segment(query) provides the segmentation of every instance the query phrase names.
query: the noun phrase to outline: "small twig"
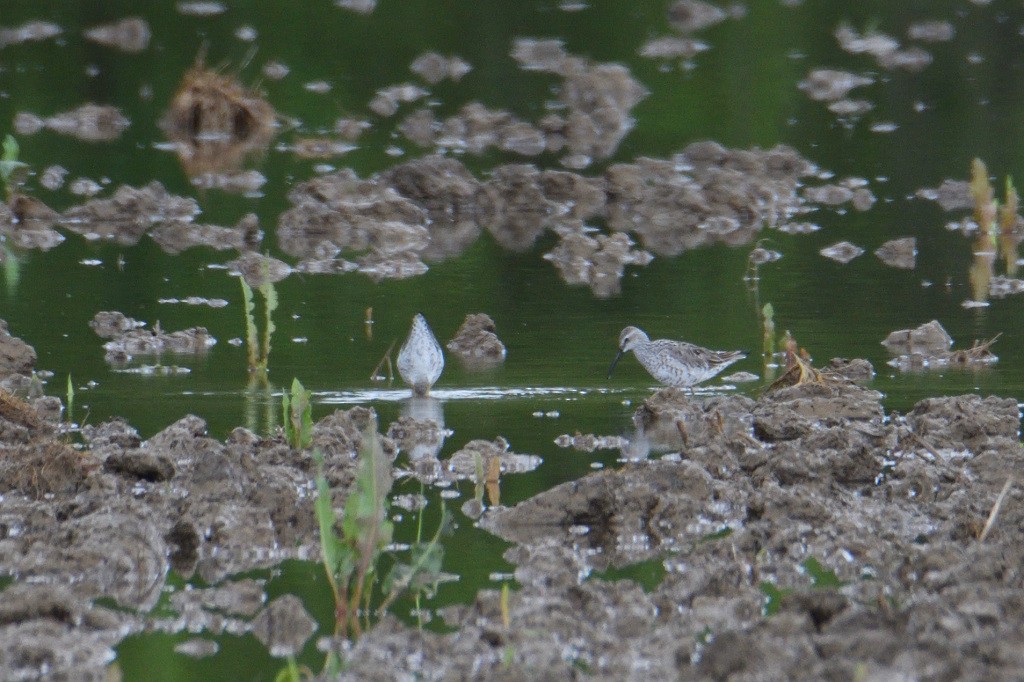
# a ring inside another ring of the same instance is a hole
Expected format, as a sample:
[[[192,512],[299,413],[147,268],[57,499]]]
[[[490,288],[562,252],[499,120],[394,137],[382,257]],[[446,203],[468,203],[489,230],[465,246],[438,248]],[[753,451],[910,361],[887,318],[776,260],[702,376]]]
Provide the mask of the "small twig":
[[[722,414],[717,409],[705,417],[705,423],[713,432],[720,436],[724,436],[724,420]]]
[[[916,441],[938,461],[942,462],[942,458],[940,454],[929,442],[913,431],[908,431],[909,435]],[[920,456],[920,454],[915,451],[915,455]],[[921,457],[924,461],[928,462],[929,461]]]
[[[1014,481],[1014,477],[1010,476],[1007,480],[997,498],[991,510],[987,520],[978,538],[979,543],[983,543],[994,526],[1003,503]]]
[[[689,448],[688,438],[688,434],[687,429],[683,420],[680,419],[676,421],[675,425],[681,437],[684,448]]]
[[[381,368],[386,364],[388,372],[388,381],[393,383],[394,377],[391,359],[390,355],[398,339],[392,341],[384,355],[372,371],[370,377],[371,381],[375,380]]]

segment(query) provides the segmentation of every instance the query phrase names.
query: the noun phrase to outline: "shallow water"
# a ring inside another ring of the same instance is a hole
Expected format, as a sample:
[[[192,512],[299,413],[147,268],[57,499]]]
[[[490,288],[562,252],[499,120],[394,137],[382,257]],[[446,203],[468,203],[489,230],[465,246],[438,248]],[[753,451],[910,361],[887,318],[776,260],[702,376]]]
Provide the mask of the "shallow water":
[[[867,358],[878,373],[870,387],[885,393],[887,408],[904,411],[924,397],[972,392],[1018,397],[1024,387],[1024,320],[1018,295],[968,309],[973,240],[944,227],[969,211],[943,212],[935,202],[914,198],[917,189],[968,178],[973,157],[985,160],[1000,198],[1004,181],[1022,166],[1018,120],[1024,13],[1017,3],[928,2],[917,6],[880,2],[751,3],[744,14],[695,34],[711,48],[686,62],[643,58],[637,52],[648,39],[672,34],[663,3],[597,3],[569,12],[554,2],[465,1],[446,3],[443,13],[430,1],[383,2],[366,17],[325,4],[239,3],[214,17],[181,16],[172,5],[142,10],[125,1],[70,11],[66,3],[6,2],[0,25],[11,28],[35,18],[60,25],[61,36],[0,48],[0,134],[21,111],[47,117],[91,101],[118,106],[132,124],[112,142],[83,142],[49,130],[18,136],[20,158],[33,169],[26,190],[60,212],[86,199],[40,186],[39,175],[54,163],[103,185],[102,198],[119,186],[159,181],[172,193],[197,199],[203,224],[233,225],[253,211],[266,235],[261,250],[292,264],[274,235],[290,189],[318,174],[317,163],[352,169],[363,179],[426,152],[395,132],[400,121],[423,103],[403,104],[393,118],[370,113],[369,104],[380,88],[419,80],[408,65],[426,50],[458,55],[474,68],[462,80],[430,86],[427,100],[443,119],[474,100],[534,123],[547,113],[559,78],[521,68],[509,55],[514,39],[560,37],[569,53],[625,65],[650,94],[629,112],[636,122],[611,157],[578,172],[589,177],[642,156],[666,158],[692,142],[709,139],[731,148],[791,146],[812,163],[841,178],[864,178],[877,200],[869,210],[824,207],[797,218],[823,228],[800,236],[766,228],[755,237],[784,256],[759,268],[756,286],[744,280],[753,243],[704,247],[626,267],[619,294],[600,299],[586,286],[565,284],[543,255],[559,241],[549,229],[524,253],[507,252],[486,232],[461,253],[431,266],[423,276],[377,283],[360,273],[335,275],[294,274],[278,283],[268,385],[251,387],[244,346],[228,343],[245,335],[241,286],[219,266],[237,255],[201,247],[170,256],[147,237],[130,246],[86,239],[65,230],[66,241],[49,251],[6,249],[0,317],[39,353],[37,368],[53,371],[46,392],[63,398],[68,375],[75,385],[74,421],[93,425],[121,415],[146,438],[188,413],[200,415],[220,440],[239,424],[263,434],[280,422],[280,393],[297,376],[314,394],[314,418],[355,405],[373,406],[383,428],[407,409],[408,390],[369,377],[392,342],[404,340],[413,313],[423,312],[443,345],[470,312],[489,313],[509,351],[505,363],[480,372],[451,359],[433,393],[449,430],[443,457],[474,439],[506,438],[515,452],[540,455],[540,469],[502,482],[502,503],[514,503],[601,466],[617,466],[617,451],[564,451],[553,440],[564,433],[626,434],[634,406],[650,394],[653,382],[632,358],[623,358],[611,380],[606,377],[621,327],[637,324],[655,338],[680,338],[712,348],[755,351],[731,369],[766,374],[760,309],[771,302],[777,331],[789,330],[820,366],[832,357]],[[268,179],[255,197],[193,188],[156,124],[203,45],[208,63],[261,88],[277,111],[293,122],[251,163]],[[218,342],[203,356],[163,356],[158,362],[191,370],[177,376],[141,376],[109,366],[89,321],[103,310],[116,310],[169,331],[203,325]],[[998,364],[976,371],[897,372],[880,342],[891,332],[934,320],[940,321],[961,349],[997,335]],[[256,676],[269,665],[250,638],[220,637],[221,653],[200,664],[172,654],[169,638],[149,635],[121,646],[121,664],[130,680],[142,661],[159,655],[167,679]],[[460,516],[458,533],[447,541],[446,569],[462,579],[441,589],[439,601],[468,602],[494,572],[509,570],[500,555],[507,546]],[[832,34],[844,20],[861,32],[870,26],[927,50],[934,60],[918,72],[885,69],[868,56],[843,53]],[[850,93],[875,105],[867,114],[843,119],[796,87],[815,68],[844,69],[875,81]],[[302,160],[282,147],[301,137],[329,136],[342,115],[372,122],[349,153],[325,160]],[[81,29],[132,15],[145,17],[154,37],[137,56],[83,40]],[[290,563],[270,578],[268,593],[301,590],[308,608],[323,623],[331,619],[326,588],[316,566]],[[494,150],[456,156],[481,180],[499,163],[534,163],[544,169],[562,169],[559,153],[529,157]],[[907,236],[918,238],[915,269],[889,268],[872,254],[884,241]],[[948,42],[928,43],[903,37],[910,22],[936,18],[951,21],[957,34]],[[867,250],[845,266],[826,259],[818,251],[844,239]],[[224,308],[158,302],[190,296],[225,299]],[[279,82],[260,75],[261,66],[274,59],[291,69]],[[756,396],[761,381],[725,389]],[[303,87],[316,80],[332,85],[325,95]],[[258,35],[251,43],[235,36],[247,25]],[[303,660],[315,666],[317,653],[308,645]],[[892,122],[892,132],[874,132],[871,127]],[[722,391],[716,379],[698,393]],[[457,507],[473,490],[463,483]]]

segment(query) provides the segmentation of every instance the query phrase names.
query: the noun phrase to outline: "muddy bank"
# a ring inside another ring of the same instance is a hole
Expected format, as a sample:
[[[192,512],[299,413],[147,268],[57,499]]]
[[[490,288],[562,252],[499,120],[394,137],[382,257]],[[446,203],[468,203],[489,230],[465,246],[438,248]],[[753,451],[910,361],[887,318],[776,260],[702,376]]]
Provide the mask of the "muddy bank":
[[[556,487],[510,508],[479,500],[462,511],[512,545],[505,556],[515,567],[516,588],[503,611],[499,593],[484,589],[472,603],[443,610],[451,633],[420,632],[387,616],[353,645],[334,642],[350,664],[343,679],[448,678],[470,676],[486,679],[565,678],[582,671],[594,679],[628,679],[641,674],[658,679],[847,679],[866,673],[878,677],[1014,679],[1024,672],[1019,654],[1024,623],[1021,490],[1012,482],[995,516],[994,501],[1020,465],[1020,417],[1015,400],[972,395],[924,400],[906,415],[885,412],[877,391],[832,379],[768,391],[756,400],[740,396],[695,398],[675,389],[660,390],[635,410],[636,433],[628,439],[581,435],[558,439],[584,450],[615,446],[632,455],[624,464]],[[43,671],[101,678],[118,642],[130,634],[148,632],[252,633],[277,652],[299,648],[314,628],[299,602],[268,599],[260,582],[233,577],[291,559],[319,558],[312,451],[292,449],[281,436],[263,437],[238,427],[223,442],[209,437],[202,419],[188,415],[146,440],[121,419],[83,428],[80,447],[61,432],[59,399],[39,396],[27,374],[36,361],[22,340],[0,335],[3,387],[0,412],[0,572],[12,577],[0,618],[0,666],[4,678],[36,677]],[[399,474],[445,483],[474,475],[479,460],[504,475],[534,469],[540,458],[512,453],[504,440],[467,442],[447,461],[436,461],[437,446],[452,433],[433,421],[404,417],[377,436]],[[341,508],[353,483],[355,456],[376,418],[369,408],[334,411],[313,426],[313,446],[323,451],[334,505]],[[168,606],[151,613],[172,571],[211,586],[173,595]],[[616,571],[638,564],[655,577],[643,585],[614,577]]]
[[[566,679],[582,673],[591,679],[856,679],[1015,679],[1024,672],[1018,653],[1024,616],[1021,598],[1021,491],[1011,486],[993,523],[985,527],[999,493],[1020,463],[1019,414],[1015,400],[962,396],[924,400],[906,415],[884,412],[878,393],[851,384],[813,383],[774,391],[754,401],[736,396],[696,402],[671,388],[657,393],[637,410],[637,423],[649,433],[675,434],[658,444],[670,450],[661,460],[640,461],[562,485],[513,507],[490,509],[480,523],[515,545],[506,554],[519,585],[503,615],[498,591],[483,590],[472,604],[447,609],[446,621],[458,630],[449,634],[420,633],[387,619],[347,652],[354,665],[344,679],[387,679],[413,673],[435,680],[466,675],[484,679]],[[654,567],[655,585],[604,579],[605,572],[636,564]],[[417,654],[414,664],[401,656],[411,650]]]

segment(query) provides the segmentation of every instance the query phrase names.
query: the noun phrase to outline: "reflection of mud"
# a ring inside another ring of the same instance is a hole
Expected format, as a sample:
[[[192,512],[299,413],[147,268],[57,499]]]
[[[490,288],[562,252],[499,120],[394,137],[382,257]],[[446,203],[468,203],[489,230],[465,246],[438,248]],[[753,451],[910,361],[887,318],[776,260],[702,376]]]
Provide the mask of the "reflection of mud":
[[[606,298],[622,291],[621,283],[626,265],[647,265],[654,257],[639,249],[633,249],[633,241],[625,235],[619,235],[590,237],[582,231],[563,231],[561,241],[555,249],[545,254],[544,258],[554,263],[566,284],[575,285],[588,285],[598,298]]]
[[[278,246],[297,261],[293,266],[273,260],[274,279],[294,272],[336,274],[359,271],[377,280],[419,276],[434,262],[458,255],[476,241],[484,228],[507,250],[528,250],[548,231],[561,237],[557,246],[545,255],[568,284],[586,284],[600,297],[617,294],[626,266],[645,266],[653,257],[647,250],[633,248],[632,232],[650,252],[670,256],[711,243],[742,244],[751,241],[765,226],[787,231],[803,231],[791,218],[810,209],[811,203],[834,203],[837,192],[856,207],[868,207],[874,198],[866,188],[843,185],[799,191],[800,183],[816,169],[788,147],[744,151],[730,150],[712,142],[695,143],[670,159],[649,159],[613,165],[601,176],[589,177],[569,171],[541,170],[525,163],[495,166],[484,181],[477,180],[460,161],[435,154],[398,165],[365,180],[347,169],[299,183],[288,195],[293,206],[278,216]],[[9,207],[0,205],[0,229],[17,247],[51,248],[62,240],[53,223],[91,239],[109,239],[125,245],[136,244],[147,232],[169,254],[197,246],[244,251],[247,259],[234,269],[244,273],[263,237],[254,216],[246,216],[234,227],[195,224],[200,207],[194,199],[169,194],[159,182],[140,187],[120,186],[111,196],[70,207],[60,216],[33,198],[18,194]],[[202,183],[234,182],[221,173],[200,177]],[[611,235],[587,223],[604,220]],[[213,119],[196,103],[197,120]],[[236,189],[252,188],[243,177]]]
[[[563,79],[557,89],[562,111],[556,114],[549,114],[535,124],[525,121],[506,111],[492,110],[477,102],[467,104],[454,115],[438,122],[430,109],[421,109],[411,114],[400,124],[399,129],[405,136],[420,146],[459,150],[478,155],[493,147],[525,156],[533,156],[546,152],[564,152],[563,166],[579,169],[612,155],[635,123],[629,113],[648,93],[623,65],[593,63],[586,59],[570,55],[559,40],[519,39],[513,45],[512,56],[523,69],[551,73]],[[386,116],[394,114],[400,103],[419,99],[420,91],[407,88],[381,90],[369,106],[377,113]],[[460,77],[464,71],[461,63],[452,66],[442,62],[439,55],[421,57],[414,66],[422,71],[427,79],[440,79],[452,71]]]
[[[644,246],[660,255],[674,256],[686,250],[717,242],[735,245],[749,242],[762,227],[782,225],[802,207],[803,201],[797,194],[801,179],[814,171],[812,165],[790,148],[779,146],[770,150],[730,150],[712,141],[690,144],[683,152],[668,160],[640,159],[635,163],[613,165],[607,172],[608,223],[615,231],[633,231],[639,236]]]
[[[625,232],[635,233],[646,248],[662,255],[676,256],[684,250],[718,242],[735,245],[749,242],[765,226],[787,229],[793,216],[809,209],[808,201],[831,200],[832,193],[799,191],[804,178],[816,173],[813,166],[791,149],[782,146],[767,150],[732,151],[712,142],[694,143],[669,160],[641,159],[632,164],[613,164],[603,176],[589,177],[567,171],[540,170],[529,164],[508,164],[495,167],[484,182],[476,180],[458,160],[433,155],[402,164],[363,180],[347,169],[299,184],[288,196],[294,206],[281,214],[277,233],[282,250],[300,260],[297,270],[314,273],[337,273],[358,270],[377,278],[414,276],[426,272],[426,263],[458,254],[476,240],[483,226],[506,250],[528,250],[549,230],[561,236],[561,243],[544,257],[554,264],[565,281],[589,285],[599,297],[617,293],[626,265],[647,265],[652,255],[633,247]],[[842,200],[867,207],[874,199],[865,187],[845,187]],[[603,234],[585,222],[605,218],[613,234]]]
[[[213,173],[231,174],[241,168],[246,158],[265,149],[273,137],[276,115],[272,106],[256,93],[246,90],[234,78],[205,68],[201,60],[186,73],[180,86],[161,122],[161,127],[174,145],[186,174],[192,177]]]

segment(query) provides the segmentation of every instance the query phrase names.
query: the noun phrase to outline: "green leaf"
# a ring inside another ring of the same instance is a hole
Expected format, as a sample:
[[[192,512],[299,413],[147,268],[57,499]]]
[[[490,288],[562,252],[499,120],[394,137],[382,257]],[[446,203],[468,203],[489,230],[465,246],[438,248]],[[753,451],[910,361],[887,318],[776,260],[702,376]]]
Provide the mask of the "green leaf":
[[[291,389],[290,411],[285,414],[285,420],[290,426],[290,437],[289,442],[295,447],[307,448],[312,443],[312,417],[311,392],[305,389],[298,379],[294,377]]]
[[[759,588],[765,595],[765,600],[762,609],[763,616],[771,616],[777,613],[781,607],[781,602],[783,598],[793,590],[780,588],[772,583],[765,581],[759,582]]]
[[[721,530],[706,534],[698,540],[698,544],[715,541],[728,538],[733,533],[733,529],[728,526],[724,526]]]
[[[329,678],[333,678],[339,675],[343,670],[343,663],[339,657],[332,651],[327,654],[322,673],[323,676]]]
[[[286,442],[290,445],[294,445],[295,441],[295,435],[293,429],[293,425],[290,418],[290,398],[288,392],[282,392],[282,420]]]
[[[273,283],[267,283],[260,286],[259,289],[264,298],[265,310],[265,326],[264,330],[261,363],[264,368],[268,365],[271,346],[271,338],[273,333],[276,329],[271,316],[278,306],[278,298]]]
[[[848,584],[844,581],[840,580],[834,572],[822,566],[818,560],[813,556],[801,563],[801,566],[811,578],[813,587],[818,588],[840,588]]]
[[[318,448],[313,454],[317,469],[316,479],[317,497],[314,507],[318,522],[321,538],[323,560],[326,568],[332,576],[338,572],[341,563],[340,544],[336,534],[335,527],[337,520],[333,507],[329,485],[323,473],[324,462],[322,454]]]
[[[66,397],[67,409],[67,417],[69,422],[71,421],[74,401],[74,393],[75,395],[71,374],[69,373],[67,380],[67,393]]]
[[[15,138],[11,135],[7,133],[3,145],[3,153],[2,160],[6,162],[15,162],[18,160],[19,152],[19,146]]]
[[[254,315],[255,306],[253,298],[253,291],[243,277],[239,276],[239,280],[242,288],[246,330],[246,339],[248,358],[248,362],[250,370],[256,369],[258,365],[258,350],[257,348],[258,338]]]
[[[0,159],[0,174],[5,182],[9,179],[12,174],[18,169],[27,167],[28,165],[18,160],[19,152],[19,147],[17,141],[12,135],[7,134],[3,143],[3,153]]]

